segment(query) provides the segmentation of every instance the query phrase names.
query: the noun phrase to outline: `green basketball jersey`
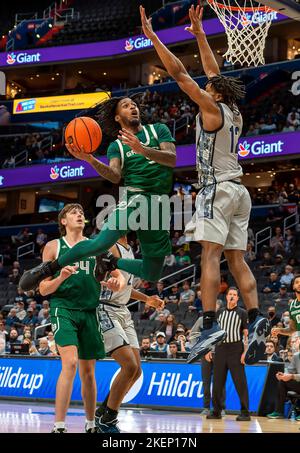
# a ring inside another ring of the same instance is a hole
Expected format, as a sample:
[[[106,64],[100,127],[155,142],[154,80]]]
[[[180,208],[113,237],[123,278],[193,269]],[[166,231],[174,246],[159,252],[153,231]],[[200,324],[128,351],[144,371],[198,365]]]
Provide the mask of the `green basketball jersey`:
[[[122,174],[125,186],[143,190],[143,191],[160,195],[170,193],[172,186],[173,168],[162,165],[134,152],[129,146],[124,144],[118,139],[110,144],[107,152],[107,156],[109,160],[116,157],[121,159]],[[142,126],[142,130],[135,135],[145,146],[158,149],[161,142],[175,142],[168,128],[165,124],[157,123],[148,125]]]
[[[95,309],[99,304],[99,300],[101,287],[94,277],[94,271],[96,264],[95,256],[73,264],[79,266],[76,274],[72,275],[62,283],[56,291],[56,292],[51,295],[51,308],[63,308],[75,310],[88,310]],[[57,240],[58,249],[57,252],[57,258],[64,254],[71,248],[64,237]],[[54,278],[58,276],[59,272],[54,277]]]
[[[297,331],[300,331],[300,302],[297,298],[291,302],[289,308],[290,318],[295,322]]]

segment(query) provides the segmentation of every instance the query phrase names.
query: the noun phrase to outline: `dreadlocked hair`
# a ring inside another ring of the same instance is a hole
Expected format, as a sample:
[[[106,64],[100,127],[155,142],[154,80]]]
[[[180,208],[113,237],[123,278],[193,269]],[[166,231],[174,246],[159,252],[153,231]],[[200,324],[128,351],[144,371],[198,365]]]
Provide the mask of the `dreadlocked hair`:
[[[241,80],[236,78],[219,75],[208,79],[205,85],[211,84],[215,91],[222,95],[223,101],[228,106],[233,110],[237,110],[237,101],[244,98],[246,93],[244,84]]]
[[[135,102],[139,110],[142,123],[146,122],[146,116],[144,111],[144,107],[143,100],[144,93],[137,93],[133,95],[124,96],[120,97],[114,97],[97,104],[90,109],[88,113],[88,116],[92,117],[98,122],[102,129],[105,134],[110,138],[115,139],[120,129],[120,124],[115,121],[116,111],[118,105],[121,100],[128,98]]]

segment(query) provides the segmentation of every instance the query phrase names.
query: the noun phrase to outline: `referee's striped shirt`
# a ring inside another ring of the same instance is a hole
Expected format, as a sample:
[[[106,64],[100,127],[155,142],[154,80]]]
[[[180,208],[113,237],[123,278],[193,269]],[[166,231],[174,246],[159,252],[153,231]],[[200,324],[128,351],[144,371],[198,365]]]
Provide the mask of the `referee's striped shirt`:
[[[227,336],[223,343],[232,343],[242,341],[243,337],[243,330],[248,328],[247,325],[247,311],[239,307],[235,307],[234,309],[221,308],[218,313],[218,321],[221,329],[226,331]]]

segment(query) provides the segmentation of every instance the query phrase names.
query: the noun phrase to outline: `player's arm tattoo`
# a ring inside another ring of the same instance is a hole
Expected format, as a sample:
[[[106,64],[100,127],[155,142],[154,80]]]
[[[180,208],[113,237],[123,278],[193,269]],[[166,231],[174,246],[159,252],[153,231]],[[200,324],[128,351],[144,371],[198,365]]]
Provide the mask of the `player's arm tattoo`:
[[[110,161],[110,165],[108,166],[92,156],[91,155],[91,159],[89,161],[90,165],[94,168],[99,175],[113,183],[117,184],[120,182],[121,178],[121,170],[120,159],[116,158],[112,158]]]
[[[176,148],[173,142],[162,142],[160,145],[160,149],[156,149],[149,147],[143,146],[143,151],[144,149],[143,155],[147,158],[157,163],[170,167],[174,168],[176,165]]]

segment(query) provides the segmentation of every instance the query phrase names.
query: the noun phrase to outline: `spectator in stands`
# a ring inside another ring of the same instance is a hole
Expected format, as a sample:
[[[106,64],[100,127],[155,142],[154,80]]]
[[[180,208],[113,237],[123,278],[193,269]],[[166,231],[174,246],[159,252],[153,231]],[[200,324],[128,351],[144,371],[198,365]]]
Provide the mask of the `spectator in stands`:
[[[283,257],[281,254],[276,254],[275,258],[275,262],[271,269],[271,272],[275,272],[277,275],[281,275],[282,274],[284,270]]]
[[[292,203],[299,203],[300,197],[299,191],[296,189],[295,188],[294,184],[289,184],[288,197],[288,201]]]
[[[164,300],[167,296],[167,292],[168,291],[164,290],[164,283],[162,282],[157,282],[156,287],[157,288],[153,291],[153,295],[157,295],[160,299]]]
[[[180,232],[176,231],[175,232],[171,242],[172,243],[172,247],[175,248],[177,245],[178,247],[178,243],[180,236]]]
[[[176,259],[174,255],[172,254],[165,257],[164,266],[166,267],[167,273],[168,274],[173,273],[175,269],[174,270],[176,263]]]
[[[34,325],[38,324],[38,320],[37,316],[34,315],[34,309],[30,307],[27,310],[27,314],[25,318],[23,320],[23,324],[25,325],[29,325],[36,326]]]
[[[6,341],[5,336],[1,335],[0,336],[0,355],[2,355],[6,354],[7,350],[6,352]]]
[[[151,346],[151,350],[154,351],[163,352],[167,352],[166,336],[164,332],[158,332],[156,335],[156,340]]]
[[[57,353],[56,344],[54,337],[54,335],[52,331],[50,331],[47,336],[48,343],[49,349],[50,349],[52,353]]]
[[[272,257],[270,252],[266,251],[263,254],[263,258],[261,263],[259,267],[260,269],[268,271],[271,269],[274,264]]]
[[[227,290],[229,286],[227,282],[227,277],[228,279],[227,275],[223,274],[221,274],[221,279],[219,292],[220,294],[224,294]]]
[[[47,234],[44,233],[42,229],[38,229],[36,239],[36,243],[39,249],[39,253],[42,253],[44,247],[47,241]]]
[[[266,123],[261,124],[261,128],[260,131],[262,134],[273,133],[276,131],[277,131],[277,127],[275,123],[273,122],[271,117],[269,117]]]
[[[268,340],[267,342],[266,340],[266,359],[268,362],[273,361],[282,361],[280,357],[276,354],[275,349],[275,345],[273,341],[272,340]]]
[[[143,358],[147,357],[151,357],[150,342],[150,338],[148,337],[143,337],[142,340],[140,350],[140,356]]]
[[[4,320],[0,321],[0,336],[1,334],[5,335],[6,339],[8,336],[8,330],[10,330],[6,328],[6,324]]]
[[[18,285],[19,281],[21,277],[20,273],[18,269],[13,269],[12,272],[13,273],[9,275],[9,284],[16,285]]]
[[[183,290],[180,295],[180,298],[179,303],[185,302],[191,305],[194,303],[195,296],[195,292],[194,291],[190,289],[190,285],[189,281],[184,281],[183,286]]]
[[[278,381],[277,396],[276,407],[274,412],[267,415],[268,418],[275,419],[284,419],[284,405],[287,395],[287,391],[293,391],[299,394],[300,392],[300,352],[294,354],[290,364],[288,368],[288,373],[277,372],[276,377]],[[300,421],[300,416],[296,416],[296,421]]]
[[[287,119],[284,128],[283,126],[282,132],[290,132],[295,131],[295,127],[291,124],[290,123]]]
[[[12,243],[18,246],[19,245],[25,244],[30,238],[31,234],[29,228],[27,227],[23,229],[16,235],[11,236]]]
[[[151,315],[149,319],[151,320],[160,321],[161,323],[165,322],[166,317],[170,314],[170,311],[168,309],[164,308],[163,310],[159,309],[156,309]]]
[[[178,345],[178,348],[179,352],[189,352],[186,348],[186,340],[185,331],[183,328],[177,327],[177,328],[174,340],[176,340]]]
[[[15,303],[18,303],[20,301],[24,302],[24,305],[27,299],[27,297],[22,289],[18,287],[17,290],[17,296],[15,298]]]
[[[268,317],[272,328],[276,326],[279,321],[280,323],[280,317],[276,314],[276,310],[274,306],[269,306],[268,309]]]
[[[24,326],[22,334],[18,336],[18,340],[21,342],[23,342],[24,338],[27,338],[32,339],[32,330],[31,326]]]
[[[44,300],[42,303],[42,307],[38,313],[38,318],[40,322],[44,317],[43,314],[45,310],[48,310],[48,312],[50,308],[49,303],[49,301],[48,300]]]
[[[166,318],[164,322],[159,328],[160,331],[165,333],[167,342],[171,339],[173,339],[176,332],[176,319],[174,315],[173,314],[169,314]]]
[[[284,246],[286,254],[289,255],[291,254],[295,246],[295,237],[293,232],[291,229],[287,229],[286,232],[286,234],[284,240]]]
[[[266,294],[273,293],[278,293],[281,284],[278,278],[278,275],[274,272],[273,271],[270,275],[269,279],[269,283],[268,283],[263,287],[262,292]]]
[[[17,311],[15,308],[11,308],[10,311],[7,316],[6,321],[6,325],[9,327],[19,327],[20,325],[20,321],[18,317],[17,316]]]
[[[140,319],[142,320],[143,319],[149,320],[151,315],[156,311],[153,308],[146,304],[144,304],[144,308],[140,315]]]
[[[171,303],[178,304],[180,299],[180,294],[179,289],[177,284],[176,284],[172,286],[171,291],[166,297],[165,299],[165,303]]]
[[[18,332],[16,328],[12,327],[9,333],[7,342],[9,346],[10,345],[14,343],[16,344],[20,344],[21,343],[18,339]]]
[[[43,356],[46,356],[51,355],[51,351],[49,347],[47,338],[40,338],[39,343],[38,353]]]
[[[287,285],[283,284],[281,284],[279,289],[279,293],[276,293],[272,295],[272,301],[276,304],[281,305],[285,303],[287,305],[288,305],[289,297],[287,290]]]
[[[292,281],[294,278],[293,267],[289,265],[286,265],[285,267],[285,271],[284,275],[282,275],[280,279],[280,283],[284,285],[290,286]]]
[[[176,257],[176,262],[177,266],[182,267],[186,267],[190,265],[191,264],[191,260],[189,256],[182,247],[178,250],[178,254]]]
[[[178,345],[176,341],[171,341],[169,344],[168,352],[167,357],[171,359],[178,359],[180,356],[178,352]]]
[[[270,244],[273,254],[277,254],[284,253],[284,239],[282,235],[282,232],[280,227],[276,227],[275,230],[275,234],[271,239]]]
[[[188,309],[192,311],[195,310],[199,313],[202,312],[203,308],[202,304],[201,289],[198,289],[196,295],[196,297],[193,304],[188,307]]]
[[[29,355],[32,356],[37,356],[41,355],[39,354],[37,349],[35,345],[29,338],[25,338],[23,342],[23,344],[28,344],[29,346]]]
[[[40,325],[43,325],[51,323],[50,313],[49,310],[45,309],[44,308],[43,315],[42,319],[39,320]]]
[[[18,301],[16,305],[17,305],[16,310],[16,315],[19,320],[20,321],[22,322],[26,315],[26,310],[24,308],[24,302],[22,301]]]
[[[253,246],[251,242],[248,242],[247,246],[247,250],[244,256],[245,260],[248,264],[251,264],[255,259],[256,261],[256,256],[253,250]]]
[[[274,223],[279,221],[282,220],[282,217],[276,215],[274,210],[273,209],[269,209],[268,211],[268,215],[266,219],[266,222],[269,223]]]

